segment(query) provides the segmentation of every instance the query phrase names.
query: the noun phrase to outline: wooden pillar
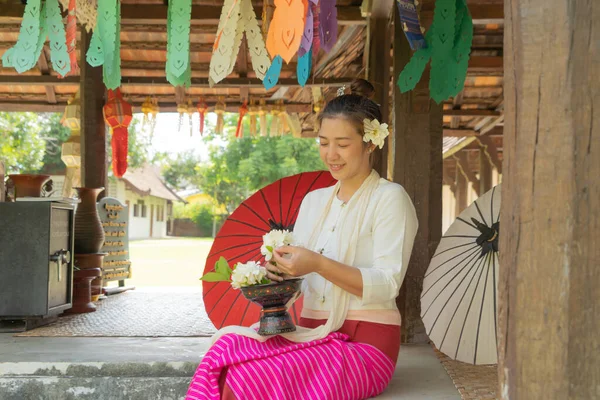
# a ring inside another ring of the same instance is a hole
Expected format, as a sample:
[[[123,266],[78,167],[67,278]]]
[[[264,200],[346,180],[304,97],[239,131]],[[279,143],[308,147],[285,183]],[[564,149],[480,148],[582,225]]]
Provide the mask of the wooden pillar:
[[[389,94],[390,90],[390,72],[391,54],[390,56],[392,34],[390,30],[390,15],[393,10],[394,2],[389,0],[379,0],[372,5],[371,16],[368,29],[370,30],[369,38],[368,73],[367,79],[374,85],[375,89],[374,101],[380,105],[383,121],[390,121],[390,98]],[[382,150],[377,152],[374,166],[381,176],[385,178],[388,177],[388,154],[391,140],[387,140],[385,145]]]
[[[458,217],[461,212],[467,207],[468,203],[468,181],[463,170],[462,169],[458,160],[457,159],[456,166],[456,175],[455,179],[456,185],[456,191],[454,192],[455,198],[455,217]]]
[[[441,237],[442,225],[442,181],[443,169],[442,146],[442,107],[429,98],[429,76],[427,71],[414,91],[402,94],[394,84],[394,150],[394,169],[393,173],[394,181],[401,184],[407,190],[416,208],[419,225],[408,270],[397,301],[402,317],[402,342],[422,343],[428,340],[420,315],[421,311],[420,300],[424,275]],[[394,77],[398,76],[410,59],[412,52],[401,28],[398,13],[394,11]]]
[[[503,177],[500,240],[500,266],[498,334],[499,342],[499,393],[502,399],[565,400],[600,398],[600,146],[600,7],[597,1],[543,0],[505,0],[505,79],[504,172]]]
[[[81,45],[80,80],[80,94],[81,108],[80,112],[81,124],[81,162],[82,186],[87,187],[107,187],[107,146],[106,129],[103,116],[104,96],[105,91],[102,74],[102,67],[91,67],[85,60],[85,53],[88,48],[92,33],[87,33],[85,29],[81,29]],[[105,191],[99,195],[98,200],[105,196]]]
[[[482,147],[479,152],[479,194],[480,196],[484,194],[492,188],[492,166],[488,156]]]

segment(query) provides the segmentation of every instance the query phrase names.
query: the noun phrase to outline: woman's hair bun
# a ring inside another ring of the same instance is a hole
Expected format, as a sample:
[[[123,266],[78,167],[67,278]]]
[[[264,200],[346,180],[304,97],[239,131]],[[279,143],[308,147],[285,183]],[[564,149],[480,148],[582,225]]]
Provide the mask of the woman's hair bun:
[[[371,99],[374,95],[375,89],[373,85],[368,81],[364,79],[355,79],[351,84],[350,88],[351,94],[356,95],[362,96]]]

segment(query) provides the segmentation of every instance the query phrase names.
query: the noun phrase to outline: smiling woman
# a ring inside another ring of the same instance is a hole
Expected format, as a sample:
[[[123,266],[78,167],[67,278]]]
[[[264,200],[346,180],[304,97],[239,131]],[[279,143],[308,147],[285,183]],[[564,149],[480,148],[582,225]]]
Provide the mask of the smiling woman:
[[[360,80],[353,83],[351,94],[340,95],[327,104],[319,118],[320,156],[337,182],[336,186],[310,191],[302,201],[294,227],[295,246],[274,248],[272,262],[265,265],[270,280],[302,277],[303,308],[296,332],[270,337],[261,336],[254,329],[234,326],[223,327],[213,338],[214,344],[198,368],[189,388],[187,399],[297,398],[330,399],[333,392],[345,399],[361,399],[373,397],[381,393],[389,383],[395,367],[400,344],[400,315],[395,301],[406,272],[417,228],[416,212],[409,196],[401,186],[381,178],[372,167],[373,152],[380,147],[388,134],[387,126],[381,122],[379,106],[367,97],[374,91],[367,81]]]

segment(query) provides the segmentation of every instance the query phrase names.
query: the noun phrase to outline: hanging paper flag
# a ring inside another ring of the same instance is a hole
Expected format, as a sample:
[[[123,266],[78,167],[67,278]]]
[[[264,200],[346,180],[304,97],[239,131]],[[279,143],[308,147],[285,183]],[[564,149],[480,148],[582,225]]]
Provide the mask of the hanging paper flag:
[[[312,87],[311,90],[312,95],[313,99],[313,109],[314,113],[319,114],[323,108],[324,106],[324,100],[322,90],[320,87]]]
[[[304,87],[310,75],[312,67],[312,48],[310,51],[298,59],[297,70],[297,75],[298,83],[303,87]]]
[[[304,55],[309,51],[312,46],[313,38],[313,23],[312,2],[308,8],[307,6],[307,12],[305,20],[305,25],[300,47],[298,51],[298,57],[302,57]]]
[[[270,67],[265,76],[265,78],[263,81],[263,85],[267,91],[268,90],[272,89],[277,83],[281,72],[283,60],[279,55],[274,58]]]
[[[428,45],[423,35],[416,6],[416,0],[397,0],[397,5],[403,30],[412,50],[418,50]]]
[[[68,9],[67,23],[66,34],[66,40],[68,52],[70,63],[70,72],[66,75],[72,75],[77,73],[79,69],[77,61],[76,42],[77,27],[76,8],[76,0],[69,0]]]
[[[245,32],[253,68],[257,77],[262,80],[271,64],[251,1],[252,0],[226,0],[223,6],[210,63],[209,76],[209,81],[211,85],[219,82],[233,72],[235,65],[244,33]]]
[[[30,69],[37,63],[46,37],[46,30],[44,7],[40,0],[31,0],[26,3],[17,43],[6,51],[3,56],[3,67],[14,67],[18,73],[22,73]]]
[[[280,123],[279,114],[280,112],[276,105],[273,105],[271,109],[271,116],[272,114],[271,123],[269,129],[269,136],[271,137],[280,136]]]
[[[435,7],[433,23],[425,36],[428,47],[421,49],[414,53],[411,59],[399,76],[397,83],[402,93],[414,88],[420,79],[427,64],[431,59],[431,69],[429,85],[430,95],[438,104],[447,98],[455,96],[463,89],[473,37],[473,24],[465,0],[438,0]]]
[[[90,46],[86,54],[86,58],[89,64],[93,66],[103,66],[103,79],[105,86],[109,89],[113,90],[119,87],[121,83],[120,32],[120,2],[117,0],[102,0],[98,5],[97,23],[90,42]]]
[[[294,56],[298,52],[303,36],[308,5],[308,0],[275,0],[275,9],[273,19],[270,24],[267,39],[267,49],[273,59],[279,54],[288,64]]]
[[[5,52],[2,59],[4,67],[14,67],[19,74],[32,68],[38,61],[47,35],[49,35],[52,67],[62,78],[71,71],[71,65],[64,26],[62,20],[60,6],[57,0],[46,0],[45,4],[38,0],[29,0],[25,8],[20,32],[16,44]]]
[[[312,45],[313,55],[317,55],[320,49],[320,13],[319,9],[318,0],[312,0],[313,2],[311,5],[313,17],[313,41]]]
[[[166,76],[168,81],[174,86],[178,86],[191,87],[191,81],[190,42],[190,28],[192,4],[192,0],[179,0],[168,2],[167,21],[167,61],[165,67]]]
[[[52,68],[63,78],[71,69],[71,64],[67,45],[65,29],[62,21],[62,17],[60,7],[58,0],[46,0],[46,16],[48,31]]]
[[[281,136],[287,132],[289,131],[289,129],[287,121],[287,111],[283,103],[283,100],[279,100],[277,103],[277,107],[279,112],[278,116],[280,121],[279,124],[279,135]]]
[[[111,141],[112,147],[112,162],[114,175],[119,178],[123,176],[127,169],[128,139],[128,127],[132,118],[132,106],[123,99],[119,87],[115,91],[108,89],[108,100],[103,109],[104,119],[111,129],[112,133],[112,137]]]
[[[203,98],[200,98],[200,99],[197,105],[197,110],[199,114],[199,130],[201,135],[205,134],[204,133],[205,119],[205,115],[208,110],[208,107],[206,103]]]
[[[237,127],[236,132],[236,138],[239,138],[243,136],[243,133],[242,124],[244,116],[248,113],[248,110],[247,101],[244,101],[242,105],[240,106],[239,110],[239,114]]]
[[[245,18],[245,33],[254,72],[259,79],[263,80],[271,64],[271,63],[259,25],[252,5],[251,0],[242,0],[242,6],[243,18]]]
[[[337,21],[337,11],[335,3],[335,0],[321,0],[320,3],[320,44],[325,52],[329,52],[335,44],[337,40],[337,30],[338,26]]]

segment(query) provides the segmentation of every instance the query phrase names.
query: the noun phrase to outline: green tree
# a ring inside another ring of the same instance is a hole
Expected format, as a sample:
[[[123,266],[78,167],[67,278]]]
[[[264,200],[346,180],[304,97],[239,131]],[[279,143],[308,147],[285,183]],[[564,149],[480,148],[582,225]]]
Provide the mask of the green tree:
[[[166,157],[161,154],[155,156],[155,159],[161,159],[160,165],[163,165],[162,173],[165,180],[171,187],[178,190],[182,190],[194,185],[197,180],[198,168],[201,163],[201,157],[196,154],[194,150],[190,150],[178,154],[174,157],[167,155]]]
[[[38,121],[37,114],[29,113],[0,112],[0,158],[6,166],[9,173],[32,173],[36,172],[41,168],[46,144],[41,135],[42,128]]]
[[[230,134],[227,138],[219,138],[217,143],[212,143],[209,148],[209,162],[201,165],[197,170],[197,185],[207,193],[216,198],[219,203],[224,205],[229,213],[233,212],[242,201],[261,188],[281,178],[303,172],[325,169],[325,165],[320,160],[317,143],[315,139],[295,138],[289,135],[278,137],[235,138]]]

